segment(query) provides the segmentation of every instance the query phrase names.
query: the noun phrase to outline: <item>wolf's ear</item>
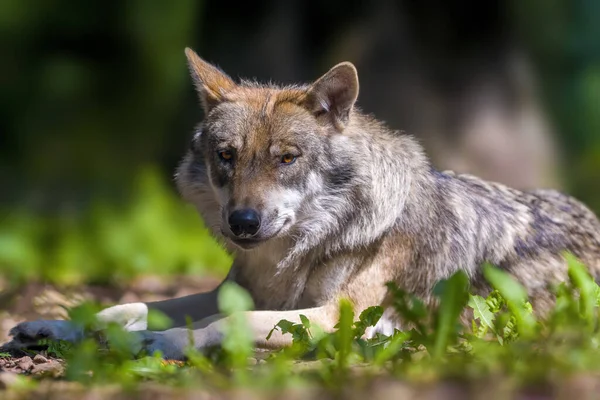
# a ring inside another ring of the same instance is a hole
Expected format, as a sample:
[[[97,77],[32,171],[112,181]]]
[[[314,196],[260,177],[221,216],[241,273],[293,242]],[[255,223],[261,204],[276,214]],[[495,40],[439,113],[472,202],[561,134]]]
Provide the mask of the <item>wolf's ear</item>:
[[[191,76],[195,85],[205,112],[207,113],[215,106],[222,101],[225,94],[236,86],[233,80],[223,72],[216,67],[200,58],[192,49],[186,47],[185,51]]]
[[[333,67],[325,74],[311,85],[308,91],[307,100],[307,108],[317,116],[326,115],[330,117],[333,124],[340,131],[344,128],[348,121],[350,113],[357,99],[359,90],[359,84],[357,71],[353,64],[349,62],[343,62]]]

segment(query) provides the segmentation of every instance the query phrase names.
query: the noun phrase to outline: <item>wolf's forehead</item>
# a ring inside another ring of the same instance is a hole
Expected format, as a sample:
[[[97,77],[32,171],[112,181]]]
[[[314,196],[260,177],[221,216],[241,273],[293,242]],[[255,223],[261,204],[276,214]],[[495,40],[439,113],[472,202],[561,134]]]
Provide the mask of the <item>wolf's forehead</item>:
[[[230,92],[226,93],[224,97],[225,101],[244,103],[251,105],[255,108],[260,109],[265,112],[272,110],[279,104],[286,103],[301,104],[305,98],[307,92],[305,87],[291,87],[263,86],[257,84],[248,83],[237,87]]]
[[[249,90],[235,98],[232,103],[240,106],[243,110],[246,117],[255,122],[286,122],[286,117],[296,117],[303,109],[300,105],[300,100],[296,92],[289,93],[281,90],[265,90],[259,91]]]
[[[263,95],[259,97],[240,98],[235,101],[229,101],[220,105],[218,112],[214,114],[209,123],[212,133],[217,137],[224,140],[237,138],[252,139],[262,141],[271,141],[278,138],[291,139],[297,134],[306,130],[306,126],[311,123],[310,115],[300,106],[292,102],[277,100],[275,95]]]

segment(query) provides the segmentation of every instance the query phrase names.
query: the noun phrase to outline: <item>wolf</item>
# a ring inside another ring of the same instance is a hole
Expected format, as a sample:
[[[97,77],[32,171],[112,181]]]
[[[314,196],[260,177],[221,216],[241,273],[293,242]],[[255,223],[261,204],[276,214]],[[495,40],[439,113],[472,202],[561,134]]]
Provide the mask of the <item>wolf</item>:
[[[176,173],[176,181],[183,198],[195,206],[213,235],[234,255],[234,262],[224,282],[234,282],[249,291],[256,309],[244,313],[257,347],[275,349],[291,344],[291,338],[276,331],[267,341],[267,333],[282,319],[300,323],[301,313],[328,332],[335,328],[340,299],[348,299],[357,312],[378,304],[385,309],[382,319],[366,335],[378,332],[389,334],[404,323],[391,309],[387,281],[434,305],[433,285],[460,270],[468,276],[472,293],[485,293],[490,290],[482,274],[482,264],[489,262],[508,272],[526,287],[535,310],[547,310],[553,302],[547,286],[567,279],[567,266],[563,253],[568,250],[586,264],[596,280],[600,272],[600,222],[592,211],[575,199],[555,190],[520,191],[472,176],[434,169],[420,145],[408,134],[390,129],[382,122],[361,112],[356,104],[360,86],[356,68],[349,62],[340,63],[309,85],[282,86],[243,80],[236,81],[189,49],[184,50],[205,117],[195,130],[190,146]],[[191,335],[195,347],[200,350],[221,344],[224,323],[231,317],[220,315],[217,298],[223,283],[211,291],[158,302],[120,304],[99,312],[98,320],[117,323],[136,334],[143,349],[151,353],[159,350],[166,359],[183,359]],[[20,323],[10,331],[13,338],[6,346],[18,349],[32,345],[42,338],[76,341],[83,337],[83,331],[70,322],[41,320]],[[163,311],[173,322],[173,328],[160,331],[148,331],[148,310]],[[189,317],[194,322],[191,327],[185,323]]]

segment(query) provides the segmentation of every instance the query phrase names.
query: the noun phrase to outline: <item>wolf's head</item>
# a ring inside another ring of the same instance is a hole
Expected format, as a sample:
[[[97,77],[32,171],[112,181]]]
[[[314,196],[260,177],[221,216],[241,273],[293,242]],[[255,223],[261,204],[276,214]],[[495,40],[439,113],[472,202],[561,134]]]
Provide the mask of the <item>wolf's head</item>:
[[[201,202],[216,202],[219,207],[212,207],[212,213],[218,214],[218,220],[213,220],[213,227],[241,248],[248,249],[272,238],[288,233],[302,216],[303,210],[314,199],[326,192],[338,191],[352,180],[354,169],[347,155],[348,149],[341,151],[348,139],[347,134],[342,134],[350,120],[359,87],[356,69],[350,62],[338,64],[313,83],[305,86],[279,87],[248,82],[237,83],[217,68],[203,60],[190,49],[185,49],[188,63],[205,115],[204,121],[198,126],[189,151],[177,174],[178,186],[186,199],[196,204],[205,219],[210,219],[211,208]]]

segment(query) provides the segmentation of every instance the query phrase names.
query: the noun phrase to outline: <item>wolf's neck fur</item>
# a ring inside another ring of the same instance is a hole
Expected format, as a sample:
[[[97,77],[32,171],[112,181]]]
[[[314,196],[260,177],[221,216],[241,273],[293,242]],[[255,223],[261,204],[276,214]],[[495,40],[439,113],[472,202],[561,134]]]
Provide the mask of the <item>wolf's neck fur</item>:
[[[295,231],[296,240],[280,264],[280,268],[297,267],[304,254],[315,252],[326,258],[341,251],[352,251],[367,247],[387,236],[397,234],[410,238],[416,255],[425,253],[429,256],[428,268],[447,276],[461,267],[471,275],[475,274],[477,265],[484,261],[501,262],[513,251],[518,232],[525,232],[532,219],[526,206],[513,200],[523,194],[499,184],[490,183],[468,175],[458,176],[451,172],[440,172],[431,166],[421,146],[411,136],[389,130],[382,123],[358,112],[353,113],[350,123],[343,134],[331,140],[344,140],[344,149],[349,149],[348,162],[354,162],[355,177],[343,188],[338,188],[311,203],[305,217],[298,222]],[[498,205],[507,212],[497,212]]]
[[[325,193],[312,198],[290,234],[297,239],[280,266],[286,267],[297,262],[299,257],[313,250],[322,252],[326,255],[340,251],[354,249],[358,246],[368,246],[394,227],[402,217],[405,204],[410,198],[412,192],[420,190],[422,176],[428,174],[429,164],[420,146],[411,137],[390,131],[377,121],[358,112],[354,112],[343,134],[331,136],[331,148],[344,148],[344,171],[351,171],[349,178],[338,185],[329,186]],[[367,163],[364,158],[370,158]],[[322,247],[325,242],[328,247]]]

